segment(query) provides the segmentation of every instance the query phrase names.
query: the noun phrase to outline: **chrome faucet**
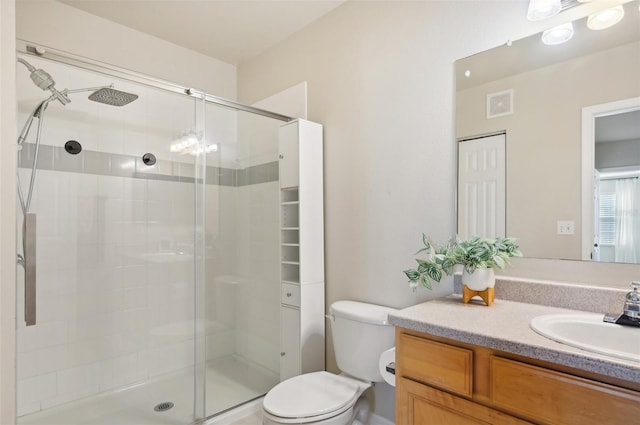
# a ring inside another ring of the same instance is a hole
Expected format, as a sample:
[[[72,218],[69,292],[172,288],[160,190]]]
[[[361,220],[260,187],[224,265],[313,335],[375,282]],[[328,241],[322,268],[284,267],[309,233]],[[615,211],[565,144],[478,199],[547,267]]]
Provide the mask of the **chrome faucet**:
[[[614,314],[608,313],[604,315],[603,321],[606,322],[629,326],[633,326],[640,327],[640,281],[633,281],[631,284],[632,290],[626,294],[622,314]]]

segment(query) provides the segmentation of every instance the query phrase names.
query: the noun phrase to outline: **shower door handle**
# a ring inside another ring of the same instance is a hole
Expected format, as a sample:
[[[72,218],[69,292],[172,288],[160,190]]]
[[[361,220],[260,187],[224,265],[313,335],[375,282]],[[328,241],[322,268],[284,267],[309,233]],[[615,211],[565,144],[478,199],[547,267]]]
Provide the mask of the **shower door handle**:
[[[23,239],[24,237],[24,259],[25,281],[25,318],[26,326],[31,326],[36,324],[36,213],[26,213],[24,220]]]

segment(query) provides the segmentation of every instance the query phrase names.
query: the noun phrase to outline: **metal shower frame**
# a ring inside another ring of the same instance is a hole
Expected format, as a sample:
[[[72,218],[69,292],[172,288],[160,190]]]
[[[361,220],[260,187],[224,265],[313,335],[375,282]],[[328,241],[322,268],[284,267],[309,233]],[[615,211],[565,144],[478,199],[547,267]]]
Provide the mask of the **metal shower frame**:
[[[288,122],[296,119],[291,117],[208,94],[201,90],[183,86],[140,73],[65,52],[19,39],[16,39],[16,52],[22,55],[41,58],[112,77],[177,94],[188,96],[202,102],[215,104],[233,110],[246,112],[281,121]],[[224,412],[219,412],[210,416],[207,415],[205,398],[206,386],[206,359],[201,355],[206,351],[204,336],[201,332],[194,332],[195,351],[194,378],[194,424],[201,424],[210,418]],[[203,305],[205,298],[196,284],[196,291],[194,313],[204,311]],[[204,274],[204,267],[202,259],[195,261],[194,272],[196,283]],[[204,181],[204,167],[207,162],[202,162],[196,169],[196,180]],[[196,233],[194,244],[197,249],[204,250],[204,238]],[[196,223],[204,222],[204,212],[196,208]],[[202,187],[196,190],[196,203],[201,202],[204,196]],[[203,111],[196,112],[196,120],[202,120]]]
[[[233,109],[247,112],[287,122],[293,120],[294,118],[266,110],[246,105],[230,100],[209,94],[197,89],[183,86],[133,71],[57,50],[23,40],[17,38],[16,43],[18,53],[46,59],[118,78],[164,90],[197,98],[203,99],[207,102]]]

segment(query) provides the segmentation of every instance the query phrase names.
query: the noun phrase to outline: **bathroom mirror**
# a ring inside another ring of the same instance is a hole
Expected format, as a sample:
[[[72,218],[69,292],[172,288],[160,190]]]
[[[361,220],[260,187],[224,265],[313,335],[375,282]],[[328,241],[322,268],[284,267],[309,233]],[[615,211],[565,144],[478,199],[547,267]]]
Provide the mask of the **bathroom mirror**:
[[[456,137],[459,145],[483,139],[488,135],[505,134],[504,151],[505,172],[504,207],[493,207],[505,213],[498,215],[507,236],[517,237],[525,257],[538,258],[640,263],[640,109],[640,0],[623,4],[625,15],[618,24],[604,30],[592,30],[587,27],[587,17],[573,22],[574,36],[563,44],[545,45],[538,34],[456,61]],[[501,196],[492,189],[484,195],[470,198],[460,174],[465,167],[459,165],[458,211],[460,233],[464,219],[474,223],[487,219],[481,210],[485,205],[466,206],[468,199],[493,199]],[[615,190],[615,179],[635,182],[634,188]],[[631,207],[633,219],[621,212],[629,199],[636,203]],[[598,168],[603,185],[597,182]],[[501,156],[484,155],[491,160]]]

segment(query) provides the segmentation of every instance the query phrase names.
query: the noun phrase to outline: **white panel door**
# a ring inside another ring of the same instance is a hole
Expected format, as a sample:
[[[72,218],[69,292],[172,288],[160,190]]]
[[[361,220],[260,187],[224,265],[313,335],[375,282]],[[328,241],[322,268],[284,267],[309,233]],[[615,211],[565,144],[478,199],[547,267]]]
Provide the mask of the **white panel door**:
[[[297,120],[280,127],[279,134],[279,174],[280,188],[289,188],[299,186],[299,146],[298,127]]]
[[[474,236],[487,237],[506,237],[506,169],[505,150],[506,134],[500,134],[475,139],[460,141],[458,146],[458,234],[463,240]]]
[[[593,186],[594,190],[593,197],[593,218],[594,216],[593,225],[593,248],[590,259],[594,261],[600,261],[600,244],[599,240],[600,230],[600,172],[596,169],[594,169],[594,181]],[[582,260],[590,260],[584,258]]]

